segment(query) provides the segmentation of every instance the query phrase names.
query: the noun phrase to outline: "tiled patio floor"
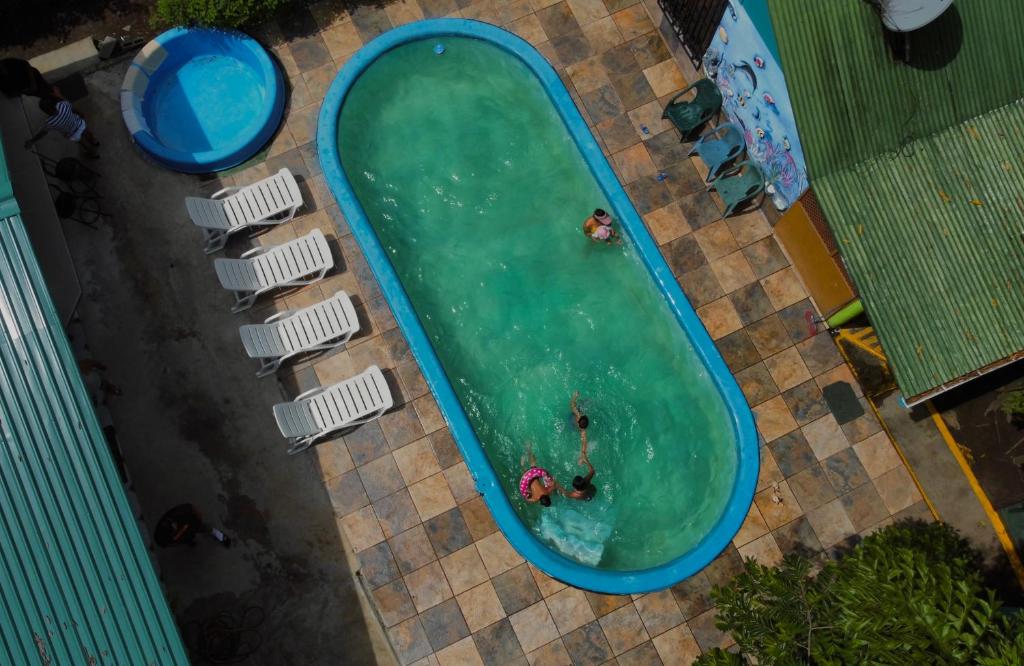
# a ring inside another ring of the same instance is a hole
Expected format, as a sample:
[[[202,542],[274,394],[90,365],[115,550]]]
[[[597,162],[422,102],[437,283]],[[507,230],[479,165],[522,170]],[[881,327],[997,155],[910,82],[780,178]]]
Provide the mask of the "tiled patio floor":
[[[311,304],[341,288],[354,295],[364,329],[344,350],[290,368],[281,379],[294,392],[343,379],[374,363],[387,370],[400,396],[395,411],[345,437],[322,443],[308,454],[317,456],[345,538],[358,557],[363,575],[402,664],[689,664],[701,650],[732,643],[715,626],[708,591],[737,573],[745,556],[772,564],[794,549],[828,550],[903,515],[929,516],[907,470],[871,412],[840,427],[822,397],[821,387],[841,380],[857,386],[827,334],[814,332],[807,319],[811,303],[760,211],[721,220],[720,207],[704,190],[702,175],[673,129],[659,119],[664,101],[687,83],[643,5],[630,0],[486,0],[472,4],[457,0],[405,0],[344,13],[323,2],[261,32],[283,63],[293,88],[286,121],[265,162],[233,177],[245,183],[287,165],[302,181],[308,205],[301,217],[259,238],[266,245],[281,242],[318,227],[327,234],[340,261],[335,273],[322,282],[257,308],[251,319],[260,321],[273,310]],[[565,587],[525,563],[496,529],[377,285],[320,173],[314,142],[319,103],[339,68],[362,44],[391,27],[424,17],[461,16],[503,25],[533,43],[559,71],[685,291],[735,375],[755,413],[763,440],[761,473],[754,505],[732,545],[704,571],[669,590],[631,598],[603,596]]]

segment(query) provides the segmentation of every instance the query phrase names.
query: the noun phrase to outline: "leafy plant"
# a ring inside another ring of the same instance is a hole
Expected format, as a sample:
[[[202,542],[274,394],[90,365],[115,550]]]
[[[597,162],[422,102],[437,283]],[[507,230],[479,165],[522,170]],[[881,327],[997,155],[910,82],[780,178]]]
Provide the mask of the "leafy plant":
[[[163,28],[181,25],[191,26],[196,25],[216,27],[236,28],[255,23],[268,17],[272,12],[291,0],[157,0],[150,20],[154,27]]]
[[[828,562],[814,575],[810,559],[789,555],[777,569],[747,561],[744,573],[712,594],[718,605],[718,627],[733,633],[742,654],[754,658],[761,666],[800,664],[950,664],[970,662],[988,664],[1024,663],[1024,622],[1004,616],[993,592],[982,587],[978,553],[953,529],[941,524],[903,522],[883,529],[870,536],[840,560]],[[702,666],[743,663],[717,649],[700,659]]]
[[[1024,388],[1016,388],[1008,391],[1004,394],[1000,404],[1001,411],[1012,419],[1024,417]]]

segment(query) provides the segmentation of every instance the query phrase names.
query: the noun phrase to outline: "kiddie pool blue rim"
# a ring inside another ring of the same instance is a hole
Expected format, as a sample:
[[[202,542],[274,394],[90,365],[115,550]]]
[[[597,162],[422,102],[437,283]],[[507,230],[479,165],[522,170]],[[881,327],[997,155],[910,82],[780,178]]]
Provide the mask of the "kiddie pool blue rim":
[[[253,38],[239,31],[215,28],[191,27],[176,27],[162,33],[152,40],[172,54],[175,41],[181,40],[184,45],[192,46],[192,41],[201,36],[209,39],[210,50],[192,50],[190,55],[197,56],[219,52],[214,46],[235,41],[254,54],[259,65],[260,78],[266,86],[265,103],[260,112],[260,121],[255,132],[240,136],[232,144],[213,150],[193,152],[173,149],[165,145],[150,131],[138,131],[131,136],[136,145],[161,165],[179,172],[198,174],[222,171],[241,164],[258,152],[275,134],[282,121],[286,98],[285,83],[280,69],[264,48]],[[154,77],[159,75],[162,64],[154,72]]]
[[[643,224],[556,72],[530,44],[510,32],[484,23],[463,19],[430,19],[407,24],[380,35],[355,54],[338,74],[325,97],[318,122],[317,143],[323,173],[388,301],[474,479],[500,529],[519,554],[553,578],[582,589],[611,594],[634,594],[664,589],[700,571],[731,543],[746,517],[754,495],[759,468],[759,440],[749,406],[734,379]],[[521,60],[537,76],[578,147],[680,325],[688,335],[730,409],[738,448],[738,469],[730,499],[720,519],[699,544],[680,557],[656,567],[633,571],[600,570],[568,559],[541,542],[526,527],[515,512],[464,411],[384,249],[371,226],[343,170],[338,149],[338,119],[346,95],[363,71],[385,52],[409,42],[450,36],[476,38],[500,47]]]

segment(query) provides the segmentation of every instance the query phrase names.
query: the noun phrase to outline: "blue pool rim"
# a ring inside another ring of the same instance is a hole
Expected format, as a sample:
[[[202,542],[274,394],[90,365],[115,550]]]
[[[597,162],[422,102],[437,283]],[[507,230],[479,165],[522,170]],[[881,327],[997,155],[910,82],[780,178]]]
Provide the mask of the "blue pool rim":
[[[213,150],[190,152],[171,148],[165,145],[149,131],[138,131],[132,134],[133,141],[156,162],[175,171],[196,174],[218,172],[237,166],[250,158],[272,139],[282,121],[287,94],[283,75],[274,60],[255,39],[239,31],[215,28],[191,27],[176,27],[162,33],[152,40],[171,52],[175,41],[185,37],[194,37],[202,34],[214,44],[222,44],[229,40],[237,40],[254,54],[259,64],[260,77],[267,85],[264,107],[260,110],[260,121],[254,132],[240,136],[232,144]],[[202,55],[206,51],[194,51],[194,55]],[[134,62],[130,67],[139,67]]]
[[[730,544],[746,517],[753,498],[759,470],[759,441],[751,411],[733,376],[685,296],[556,72],[539,52],[518,36],[489,24],[463,19],[431,19],[411,23],[384,33],[358,51],[338,74],[325,97],[318,122],[317,143],[323,173],[400,326],[476,483],[502,532],[519,554],[549,576],[581,589],[611,594],[635,594],[664,589],[700,571]],[[519,519],[502,486],[517,483],[518,479],[498,479],[387,255],[353,191],[341,165],[337,135],[338,120],[345,97],[362,72],[383,53],[408,42],[449,36],[470,37],[496,45],[519,58],[538,77],[643,261],[716,384],[731,412],[738,449],[738,470],[730,498],[722,517],[697,546],[678,558],[655,567],[633,571],[600,570],[566,558],[536,538]]]

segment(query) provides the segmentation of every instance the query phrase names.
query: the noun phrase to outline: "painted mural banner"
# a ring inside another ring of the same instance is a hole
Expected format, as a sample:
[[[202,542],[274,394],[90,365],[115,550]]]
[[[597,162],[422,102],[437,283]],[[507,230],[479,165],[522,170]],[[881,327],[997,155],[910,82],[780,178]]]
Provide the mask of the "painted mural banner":
[[[716,34],[703,59],[705,74],[715,81],[722,93],[724,110],[730,121],[741,127],[747,146],[748,156],[763,168],[768,193],[778,210],[786,210],[808,187],[806,166],[782,69],[743,6],[731,0]]]

